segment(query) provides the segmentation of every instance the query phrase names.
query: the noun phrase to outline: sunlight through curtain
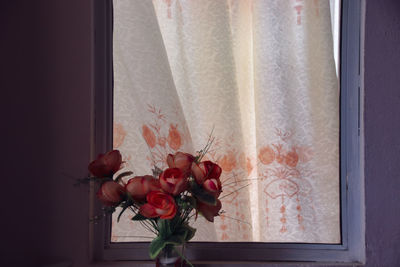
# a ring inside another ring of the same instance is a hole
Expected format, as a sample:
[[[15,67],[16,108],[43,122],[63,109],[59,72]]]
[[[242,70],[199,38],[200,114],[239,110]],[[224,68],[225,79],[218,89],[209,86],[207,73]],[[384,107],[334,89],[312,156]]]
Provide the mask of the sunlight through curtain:
[[[152,1],[130,0],[114,0],[114,147],[120,149],[129,168],[134,170],[136,175],[150,174],[153,164],[165,169],[166,154],[178,151],[193,153],[204,146],[212,129],[216,140],[207,158],[221,165],[223,186],[222,201],[224,213],[212,224],[201,218],[194,224],[198,230],[194,241],[234,241],[340,243],[339,166],[339,92],[334,57],[330,5],[330,0],[156,0]],[[131,221],[128,213],[118,224],[113,217],[112,242],[136,241],[149,241],[150,234]]]

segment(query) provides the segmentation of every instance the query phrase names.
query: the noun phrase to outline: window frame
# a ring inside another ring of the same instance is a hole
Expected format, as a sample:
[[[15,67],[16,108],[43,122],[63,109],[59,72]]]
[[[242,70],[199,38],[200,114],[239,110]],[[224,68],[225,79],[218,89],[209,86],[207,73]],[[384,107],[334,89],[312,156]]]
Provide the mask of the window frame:
[[[343,263],[358,264],[365,264],[365,230],[363,152],[363,134],[362,61],[362,39],[363,19],[365,0],[342,0],[341,14],[340,67],[340,183],[341,219],[341,244],[283,243],[225,242],[214,243],[208,242],[190,242],[187,246],[186,255],[194,263],[237,263],[241,262],[252,263],[283,262],[316,262],[326,264],[339,264]],[[112,149],[113,115],[113,92],[112,39],[113,17],[112,0],[97,0],[93,2],[94,18],[94,92],[93,106],[94,122],[92,149],[92,159],[96,155]],[[111,219],[109,215],[101,220],[90,224],[90,253],[93,261],[128,261],[149,262],[148,251],[149,242],[112,243],[110,239],[111,235]],[[91,184],[90,195],[91,217],[102,213],[100,202],[95,200],[96,185]]]

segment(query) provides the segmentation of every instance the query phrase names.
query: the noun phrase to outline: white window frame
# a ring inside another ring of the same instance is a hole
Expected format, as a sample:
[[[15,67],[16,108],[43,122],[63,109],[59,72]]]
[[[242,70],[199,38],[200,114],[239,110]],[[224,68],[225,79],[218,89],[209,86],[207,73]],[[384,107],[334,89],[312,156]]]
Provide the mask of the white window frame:
[[[365,0],[342,0],[341,24],[340,75],[341,94],[340,99],[340,144],[341,230],[341,244],[276,243],[227,242],[213,243],[211,247],[209,242],[192,242],[188,244],[187,256],[193,263],[200,262],[226,263],[251,262],[257,263],[276,262],[317,262],[323,264],[365,264],[365,220],[364,197],[363,132],[362,62],[363,18],[365,7]],[[113,20],[112,0],[96,0],[93,7],[94,13],[95,42],[94,47],[94,97],[93,101],[94,117],[94,131],[92,150],[92,156],[112,149],[113,102],[112,30]],[[90,224],[91,253],[93,261],[136,261],[145,262],[150,261],[148,254],[148,248],[149,242],[111,243],[111,219],[108,215],[102,220]],[[91,185],[91,216],[101,214],[101,206],[95,199],[95,185]]]

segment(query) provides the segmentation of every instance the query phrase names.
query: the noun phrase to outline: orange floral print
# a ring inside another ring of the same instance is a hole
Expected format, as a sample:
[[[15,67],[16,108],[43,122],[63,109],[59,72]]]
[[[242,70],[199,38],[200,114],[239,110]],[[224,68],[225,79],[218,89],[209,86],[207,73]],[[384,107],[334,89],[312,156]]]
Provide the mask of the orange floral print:
[[[250,175],[251,171],[253,170],[253,166],[250,158],[246,156],[244,152],[242,152],[239,157],[239,165],[241,168],[246,170],[248,175]]]
[[[176,151],[177,150],[181,147],[182,144],[181,135],[178,130],[177,128],[177,124],[175,127],[173,124],[170,124],[169,135],[168,133],[167,142],[169,146],[169,147]]]
[[[307,146],[302,146],[300,147],[296,147],[296,151],[299,157],[299,161],[303,163],[310,161],[313,157],[313,153],[314,155],[312,148]]]
[[[293,150],[291,151],[286,154],[285,161],[286,165],[290,166],[291,167],[296,167],[297,164],[299,160],[299,157],[295,150]]]
[[[250,175],[250,173],[251,173],[253,169],[253,165],[250,158],[248,156],[247,159],[246,167],[248,175]]]
[[[240,153],[240,154],[238,158],[238,164],[240,168],[245,169],[246,167],[246,157],[244,152]]]
[[[146,142],[149,146],[150,148],[154,148],[156,144],[156,137],[152,130],[146,125],[143,125],[142,128],[142,134]]]
[[[273,145],[276,149],[277,153],[276,151],[276,158],[275,156],[276,161],[280,164],[283,164],[285,160],[285,153],[283,149],[282,144],[278,144],[278,145],[273,144]]]
[[[162,147],[165,148],[166,144],[166,140],[167,141],[165,137],[160,137],[157,139],[157,143]]]
[[[282,201],[279,210],[282,215],[279,219],[281,226],[280,232],[283,234],[288,231],[288,216],[296,215],[299,229],[305,231],[303,212],[303,198],[312,203],[306,205],[313,206],[312,199],[308,198],[308,194],[311,190],[309,182],[305,179],[306,173],[310,173],[307,167],[301,165],[313,159],[313,151],[311,146],[307,145],[294,145],[294,131],[286,131],[276,128],[276,134],[282,142],[278,142],[270,144],[260,150],[258,157],[261,163],[273,163],[264,169],[262,176],[267,183],[264,187],[264,193],[266,194],[265,209],[265,217],[268,228],[271,218],[270,214],[272,209],[278,211],[277,207],[268,206],[269,200],[273,200]],[[287,204],[291,205],[295,204],[296,210],[287,209]]]
[[[266,165],[270,164],[274,161],[275,157],[275,153],[273,149],[269,146],[266,146],[260,149],[260,151],[259,156],[258,154],[259,159],[262,163]]]
[[[178,124],[169,122],[167,116],[163,114],[162,110],[152,105],[148,104],[148,110],[154,117],[153,122],[147,122],[143,127],[143,136],[150,148],[150,154],[148,158],[147,158],[151,165],[152,166],[156,165],[161,169],[165,167],[166,162],[165,160],[170,153],[174,153],[183,146],[186,140],[191,140],[190,138],[188,139],[185,134],[185,127],[182,132],[178,130]]]
[[[224,232],[222,235],[221,240],[228,240],[229,238],[228,234]]]
[[[223,171],[227,172],[231,172],[236,166],[236,159],[235,154],[231,151],[224,155],[221,160],[218,161],[218,165],[220,165],[223,170]]]
[[[122,144],[124,140],[127,133],[126,132],[122,125],[123,124],[118,123],[114,123],[113,134],[113,147],[116,148],[120,147]]]

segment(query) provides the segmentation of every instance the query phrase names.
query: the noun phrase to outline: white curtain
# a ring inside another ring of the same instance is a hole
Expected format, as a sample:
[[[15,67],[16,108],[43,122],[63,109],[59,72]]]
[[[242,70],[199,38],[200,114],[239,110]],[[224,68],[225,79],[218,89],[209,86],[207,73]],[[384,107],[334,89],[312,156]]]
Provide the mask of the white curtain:
[[[114,146],[122,151],[129,168],[134,170],[136,175],[149,174],[154,163],[163,169],[166,155],[177,151],[193,153],[204,146],[212,129],[216,141],[207,157],[218,163],[223,169],[223,187],[222,200],[224,213],[213,224],[200,219],[194,224],[198,229],[195,239],[199,241],[242,241],[340,243],[339,167],[339,93],[335,65],[329,0],[114,0]],[[117,242],[146,240],[144,230],[129,220],[129,214],[119,223],[113,220],[112,240]]]

